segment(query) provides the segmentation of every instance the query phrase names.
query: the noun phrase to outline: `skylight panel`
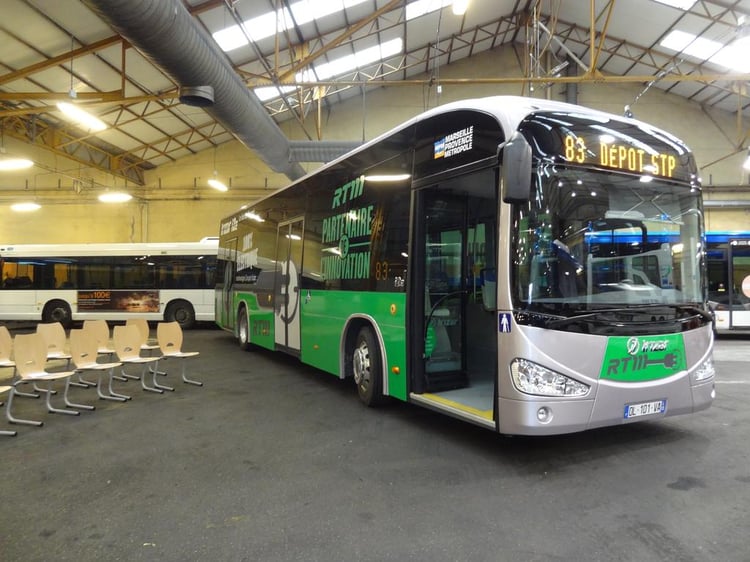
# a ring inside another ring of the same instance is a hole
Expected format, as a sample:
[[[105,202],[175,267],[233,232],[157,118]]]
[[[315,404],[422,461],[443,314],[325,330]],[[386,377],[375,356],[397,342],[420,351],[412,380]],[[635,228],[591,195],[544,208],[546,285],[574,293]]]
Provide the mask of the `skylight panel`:
[[[683,31],[672,30],[661,43],[663,47],[692,56],[698,59],[716,64],[733,71],[750,72],[750,60],[747,56],[747,44],[739,43],[726,46],[719,42],[700,37]]]
[[[732,45],[725,47],[709,60],[728,69],[743,73],[750,73],[750,60],[747,55],[748,51],[748,43],[741,45]]]
[[[302,25],[310,22],[314,20],[318,20],[326,16],[340,12],[347,8],[355,6],[362,3],[367,0],[326,0],[324,3],[319,0],[301,0],[291,5],[291,10],[297,24]]]
[[[236,49],[248,44],[248,41],[239,26],[228,27],[217,32],[213,33],[213,38],[222,50],[226,52]]]
[[[282,95],[296,90],[296,86],[283,86],[279,87],[273,86],[266,86],[262,87],[259,87],[252,89],[261,102],[264,102],[281,96]]]
[[[360,50],[355,53],[348,55],[314,66],[314,70],[309,69],[296,74],[295,79],[297,83],[313,82],[337,77],[367,66],[384,60],[403,52],[403,40],[399,37],[378,45]],[[295,86],[268,86],[255,88],[254,91],[260,100],[264,102],[295,90]]]
[[[417,0],[407,4],[406,9],[406,21],[410,20],[438,10],[444,7],[448,7],[452,4],[453,0]]]
[[[397,38],[366,49],[360,50],[353,54],[349,55],[321,64],[315,66],[315,74],[319,80],[325,80],[332,77],[341,75],[346,73],[401,53],[403,49],[403,42],[401,38]],[[304,76],[309,78],[309,73]]]
[[[293,24],[302,25],[329,15],[340,12],[347,8],[357,5],[367,0],[328,0],[324,2],[312,0],[300,0],[279,11],[271,11],[243,22],[243,26],[248,36],[254,41],[259,41],[289,29]],[[226,52],[249,44],[240,26],[234,25],[213,33],[213,37],[222,50]]]
[[[687,11],[695,4],[696,0],[655,0],[656,2]]]

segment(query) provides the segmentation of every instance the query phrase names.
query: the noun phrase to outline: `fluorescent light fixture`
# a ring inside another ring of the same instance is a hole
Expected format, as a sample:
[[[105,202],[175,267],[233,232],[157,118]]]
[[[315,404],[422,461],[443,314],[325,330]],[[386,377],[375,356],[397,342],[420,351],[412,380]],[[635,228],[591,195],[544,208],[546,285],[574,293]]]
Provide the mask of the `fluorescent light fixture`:
[[[410,174],[383,174],[379,175],[367,175],[364,179],[371,182],[397,182],[406,180],[410,178]]]
[[[58,108],[67,119],[77,124],[90,131],[98,132],[107,128],[106,124],[81,108],[73,104],[65,102],[60,102],[56,104]]]
[[[207,181],[208,185],[214,189],[218,191],[224,192],[228,191],[228,187],[222,182],[216,179],[212,178]]]
[[[469,0],[453,0],[452,7],[453,14],[459,16],[464,15],[468,8]]]
[[[673,29],[664,39],[660,45],[668,49],[678,52],[682,52],[690,56],[722,66],[730,70],[745,73],[750,72],[750,60],[741,45],[731,45],[725,46],[719,42],[699,37],[691,33]]]
[[[35,164],[31,160],[23,158],[2,158],[0,161],[0,171],[12,171],[26,169],[31,167]]]
[[[750,149],[748,149],[748,153],[746,158],[743,164],[743,168],[748,171],[750,171]]]
[[[132,195],[128,193],[122,192],[104,192],[98,196],[99,202],[110,203],[121,203],[126,202],[132,199]]]
[[[213,33],[213,38],[224,52],[239,48],[248,44],[245,33],[255,42],[284,32],[295,24],[299,26],[315,21],[348,8],[362,3],[367,0],[350,0],[321,2],[317,0],[301,0],[291,4],[288,9],[284,8],[278,11],[271,11],[242,22],[243,31],[237,24]]]
[[[11,205],[11,210],[18,212],[32,212],[40,209],[42,206],[34,202],[20,202]]]
[[[695,4],[696,0],[655,0],[656,2],[687,11]]]

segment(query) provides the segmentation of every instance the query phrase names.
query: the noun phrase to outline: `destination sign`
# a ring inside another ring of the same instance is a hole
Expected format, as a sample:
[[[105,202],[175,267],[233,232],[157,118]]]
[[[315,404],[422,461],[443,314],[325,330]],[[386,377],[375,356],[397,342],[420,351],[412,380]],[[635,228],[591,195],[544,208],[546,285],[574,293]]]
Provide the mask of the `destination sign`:
[[[519,130],[531,144],[533,157],[542,162],[566,163],[570,165],[608,170],[683,182],[697,185],[699,181],[697,167],[693,155],[685,144],[671,134],[646,124],[626,119],[586,115],[575,112],[554,111],[533,113],[519,125]]]
[[[564,137],[564,157],[567,161],[582,164],[597,164],[604,167],[642,174],[646,174],[663,177],[672,178],[677,167],[677,158],[672,154],[662,153],[615,142],[603,142],[599,139],[589,143],[586,137],[567,133]]]

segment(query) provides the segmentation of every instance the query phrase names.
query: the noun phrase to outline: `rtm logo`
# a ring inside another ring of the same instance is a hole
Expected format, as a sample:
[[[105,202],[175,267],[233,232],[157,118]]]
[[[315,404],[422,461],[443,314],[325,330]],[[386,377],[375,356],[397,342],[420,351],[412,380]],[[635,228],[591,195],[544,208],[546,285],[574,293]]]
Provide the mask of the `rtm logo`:
[[[646,355],[630,356],[618,359],[610,359],[607,369],[607,376],[614,376],[642,371],[653,365],[663,365],[666,369],[673,370],[678,365],[677,356],[673,353],[666,353],[663,357],[656,359],[651,359]]]
[[[639,353],[643,353],[659,351],[666,351],[668,346],[668,340],[644,341],[640,343],[638,338],[632,337],[628,339],[626,346],[628,354],[634,356]]]

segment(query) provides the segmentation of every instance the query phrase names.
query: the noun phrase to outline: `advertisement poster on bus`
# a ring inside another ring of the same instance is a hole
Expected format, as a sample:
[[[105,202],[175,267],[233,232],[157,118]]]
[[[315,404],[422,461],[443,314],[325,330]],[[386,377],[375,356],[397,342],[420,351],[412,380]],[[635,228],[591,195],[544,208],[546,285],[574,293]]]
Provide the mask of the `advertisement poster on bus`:
[[[78,291],[78,311],[110,311],[139,313],[159,311],[159,291],[151,290],[142,291],[136,290],[91,290],[87,291]]]

